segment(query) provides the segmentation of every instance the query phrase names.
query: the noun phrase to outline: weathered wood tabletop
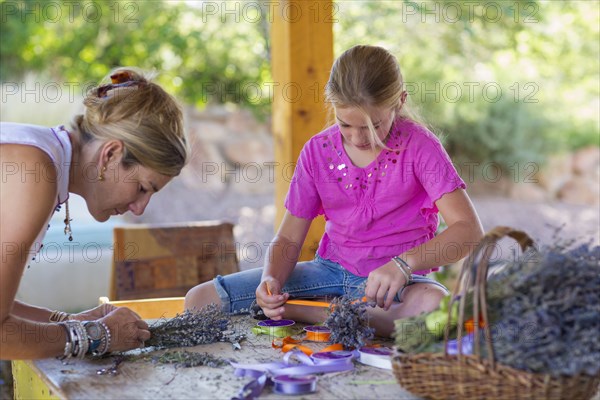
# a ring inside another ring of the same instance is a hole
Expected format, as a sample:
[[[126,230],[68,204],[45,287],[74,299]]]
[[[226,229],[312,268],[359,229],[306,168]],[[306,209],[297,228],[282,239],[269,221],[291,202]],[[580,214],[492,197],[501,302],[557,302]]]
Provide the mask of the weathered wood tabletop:
[[[203,366],[187,368],[170,364],[157,363],[156,358],[168,350],[150,351],[146,350],[128,352],[131,357],[120,364],[115,375],[99,375],[98,371],[104,368],[111,368],[114,364],[114,356],[98,360],[70,360],[65,363],[56,359],[37,360],[30,364],[41,376],[55,395],[68,399],[183,399],[187,398],[204,399],[229,399],[237,395],[242,387],[252,379],[234,377],[234,368],[228,364],[218,368]],[[355,368],[350,371],[319,375],[317,385],[317,391],[311,394],[299,396],[280,395],[273,392],[271,387],[266,387],[260,398],[269,399],[298,397],[304,399],[411,399],[416,397],[401,388],[390,370],[381,369],[354,362]],[[248,317],[237,317],[235,326],[237,332],[247,332],[247,338],[241,342],[241,349],[235,350],[230,342],[221,342],[184,349],[193,352],[206,353],[223,360],[246,364],[281,361],[283,355],[280,350],[271,348],[271,338],[267,335],[255,335],[249,331],[256,322]],[[307,342],[307,346],[317,351],[328,344]],[[392,346],[392,341],[382,343]]]

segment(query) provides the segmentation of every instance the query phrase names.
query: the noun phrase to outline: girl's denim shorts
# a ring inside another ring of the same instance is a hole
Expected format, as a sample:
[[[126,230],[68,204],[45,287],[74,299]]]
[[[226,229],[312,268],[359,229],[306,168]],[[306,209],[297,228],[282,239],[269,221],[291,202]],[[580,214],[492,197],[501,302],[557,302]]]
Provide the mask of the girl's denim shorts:
[[[317,255],[314,260],[298,263],[282,289],[283,292],[289,293],[291,298],[330,297],[335,297],[345,295],[358,298],[364,296],[364,287],[367,277],[356,276],[345,269],[339,264],[322,258]],[[255,292],[261,281],[262,273],[262,268],[256,268],[224,276],[218,275],[213,281],[222,303],[224,312],[235,314],[248,312],[251,305],[255,298]],[[434,280],[421,275],[414,275],[411,284],[425,283],[433,284],[447,291],[446,287]],[[399,302],[403,289],[401,289],[394,298]]]

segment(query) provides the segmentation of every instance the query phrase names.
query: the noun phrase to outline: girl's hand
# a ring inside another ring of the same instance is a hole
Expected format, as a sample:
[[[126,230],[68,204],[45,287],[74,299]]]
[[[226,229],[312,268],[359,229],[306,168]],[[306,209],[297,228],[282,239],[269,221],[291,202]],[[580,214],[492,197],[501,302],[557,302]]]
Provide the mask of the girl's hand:
[[[124,351],[145,346],[144,342],[149,339],[151,335],[148,329],[148,325],[145,321],[141,319],[139,315],[127,308],[123,307],[118,307],[99,320],[106,324],[110,331],[111,337],[111,343],[108,351]]]
[[[91,321],[100,319],[116,309],[118,308],[113,305],[107,303],[99,306],[93,309],[89,310],[76,314],[70,315],[70,319],[74,320],[83,321]]]
[[[372,271],[368,276],[365,292],[367,299],[371,301],[376,301],[377,305],[387,311],[394,300],[394,298],[400,289],[404,287],[407,282],[404,275],[395,264],[394,261],[391,261]]]
[[[285,309],[282,305],[290,298],[288,293],[281,294],[281,285],[278,280],[271,278],[265,278],[256,289],[256,294],[257,304],[262,308],[265,315],[271,319],[276,320],[281,319]]]

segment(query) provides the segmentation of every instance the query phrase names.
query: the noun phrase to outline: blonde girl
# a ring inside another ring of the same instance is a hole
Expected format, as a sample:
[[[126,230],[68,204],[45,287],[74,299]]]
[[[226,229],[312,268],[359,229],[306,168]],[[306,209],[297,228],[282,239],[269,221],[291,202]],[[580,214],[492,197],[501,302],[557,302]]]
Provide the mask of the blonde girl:
[[[393,330],[393,321],[435,309],[448,290],[427,275],[440,266],[460,260],[483,235],[481,224],[465,190],[465,184],[458,175],[439,140],[416,119],[407,108],[407,95],[397,60],[385,49],[373,46],[355,46],[342,54],[334,63],[326,89],[326,97],[335,115],[335,123],[309,140],[301,152],[285,203],[286,213],[270,248],[264,268],[216,278],[191,290],[186,297],[186,307],[191,308],[210,302],[220,302],[227,311],[234,313],[249,308],[254,299],[268,318],[279,319],[283,317],[306,322],[322,321],[326,315],[303,307],[285,304],[290,297],[321,296],[365,296],[378,306],[370,309],[371,323],[379,335],[388,336]],[[321,214],[325,215],[326,227],[314,260],[298,263],[299,252],[313,219]],[[449,227],[436,237],[439,211]]]

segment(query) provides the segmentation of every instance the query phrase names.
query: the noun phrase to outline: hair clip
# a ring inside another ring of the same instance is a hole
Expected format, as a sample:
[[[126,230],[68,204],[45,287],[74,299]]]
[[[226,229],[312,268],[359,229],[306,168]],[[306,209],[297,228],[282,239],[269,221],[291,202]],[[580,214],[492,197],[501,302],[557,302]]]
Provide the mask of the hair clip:
[[[115,88],[132,86],[140,84],[144,82],[134,80],[130,72],[126,71],[121,71],[123,72],[118,72],[110,76],[112,83],[103,85],[97,88],[97,96],[100,98],[104,98],[108,96],[108,91]]]
[[[114,74],[110,76],[111,80],[112,85],[135,81],[129,71],[122,71]]]

